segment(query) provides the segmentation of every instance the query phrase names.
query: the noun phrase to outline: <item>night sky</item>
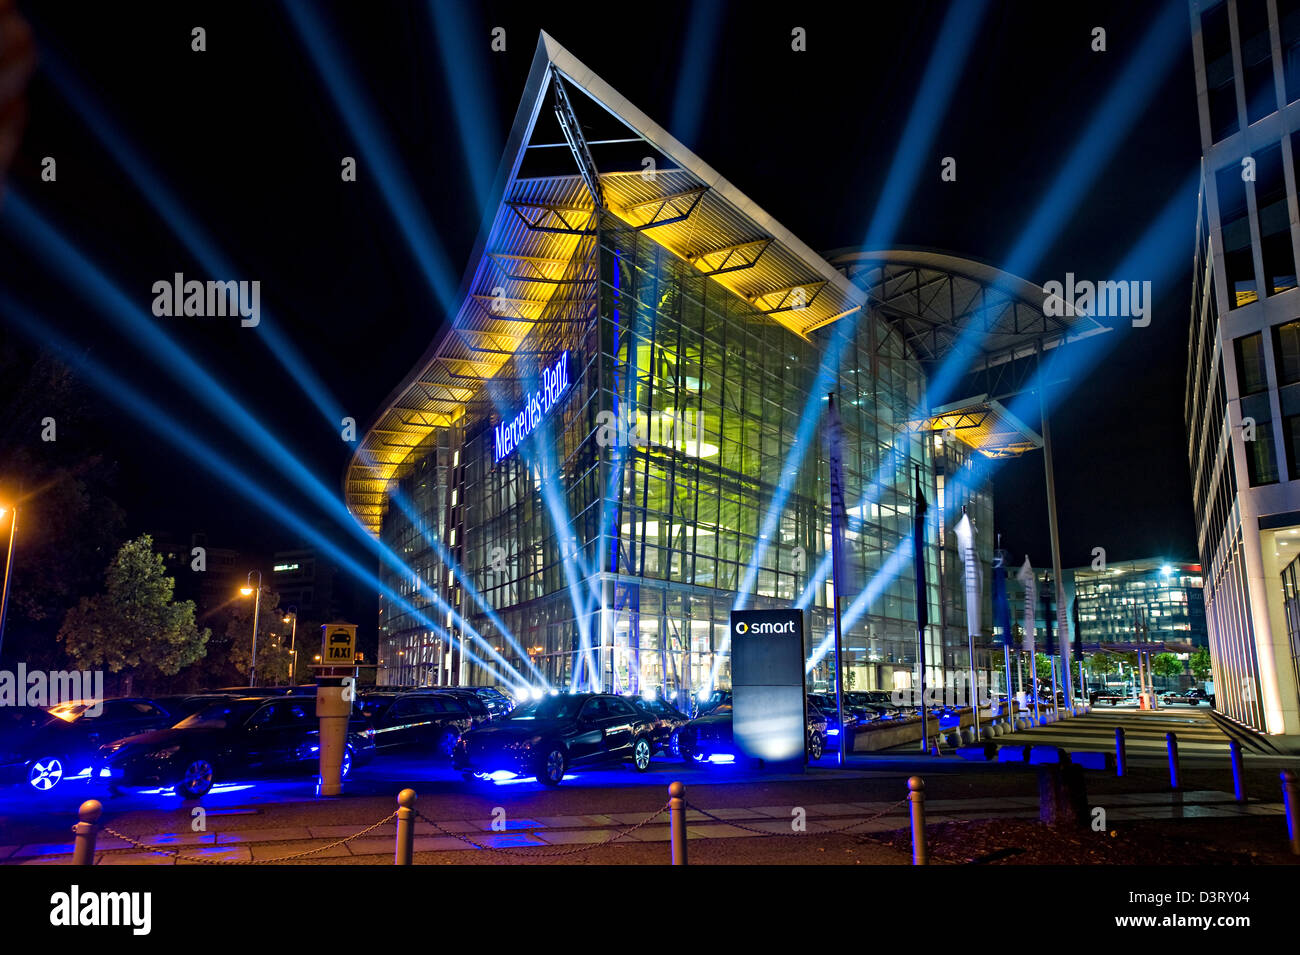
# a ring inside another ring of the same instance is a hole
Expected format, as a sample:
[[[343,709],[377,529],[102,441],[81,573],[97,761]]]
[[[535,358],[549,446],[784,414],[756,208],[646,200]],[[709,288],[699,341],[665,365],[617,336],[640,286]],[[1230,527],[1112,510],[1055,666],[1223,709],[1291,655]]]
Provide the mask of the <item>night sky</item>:
[[[453,96],[472,94],[493,173],[542,28],[814,248],[824,250],[861,244],[943,19],[945,3],[868,4],[860,19],[798,5],[773,14],[756,5],[477,4],[466,15],[463,69],[449,87],[430,4],[320,5],[317,10],[409,179],[458,279],[467,264],[480,217],[452,111]],[[340,157],[360,154],[281,3],[185,4],[22,5],[44,53],[92,93],[99,107],[239,269],[235,277],[262,281],[262,310],[362,426],[433,339],[445,317],[414,263],[364,161],[356,184],[339,181]],[[991,6],[930,153],[894,245],[928,247],[999,265],[1158,9],[1135,3],[1068,5],[1024,2]],[[1053,420],[1064,563],[1086,564],[1093,546],[1105,546],[1110,560],[1155,556],[1196,558],[1182,411],[1196,205],[1189,200],[1176,273],[1156,286],[1153,322],[1081,381]],[[29,125],[7,185],[73,241],[147,314],[157,279],[213,277],[190,256],[43,70],[28,89]],[[1200,161],[1189,30],[1174,60],[1082,203],[1067,216],[1030,279],[1040,284],[1067,273],[1105,278]],[[212,404],[196,399],[156,368],[136,338],[121,335],[10,229],[0,229],[0,282],[49,326],[165,407],[168,413],[358,555],[361,550],[304,501],[282,468],[268,466],[234,435]],[[269,553],[299,540],[104,397],[92,416],[59,427],[90,429],[119,468],[116,496],[127,512],[127,530],[208,531],[212,543]],[[264,328],[244,329],[233,319],[153,318],[337,495],[349,449],[265,346]],[[1032,453],[996,474],[997,529],[1012,552],[1048,562],[1042,455]],[[956,183],[938,181],[943,156],[959,160]],[[57,183],[39,179],[43,156],[57,157]],[[207,53],[190,51],[192,27],[207,28]],[[808,30],[808,52],[790,51],[793,26]],[[506,28],[507,52],[489,50],[494,26]],[[1096,25],[1107,29],[1107,52],[1088,48]]]

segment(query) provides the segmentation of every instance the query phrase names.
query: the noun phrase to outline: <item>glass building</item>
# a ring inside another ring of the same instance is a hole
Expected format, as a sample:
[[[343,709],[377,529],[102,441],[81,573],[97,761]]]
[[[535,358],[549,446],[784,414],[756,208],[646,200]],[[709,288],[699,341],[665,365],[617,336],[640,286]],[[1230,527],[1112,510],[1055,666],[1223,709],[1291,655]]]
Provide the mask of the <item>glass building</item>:
[[[968,503],[991,541],[991,490],[965,488],[958,473],[966,452],[914,425],[927,418],[924,365],[891,317],[910,311],[881,301],[897,276],[918,274],[917,262],[879,262],[869,283],[827,262],[543,33],[496,184],[499,202],[486,216],[457,314],[370,424],[344,477],[348,507],[397,557],[380,568],[393,598],[381,597],[379,683],[418,685],[496,683],[527,690],[589,688],[675,695],[729,684],[729,615],[734,608],[807,608],[807,675],[812,684],[832,681],[829,450],[825,428],[829,393],[843,422],[842,458],[847,510],[847,579],[841,582],[846,687],[889,690],[917,680],[918,634],[911,534],[918,479],[930,504],[926,532],[929,679],[939,682],[947,665],[965,666],[966,633],[945,634],[941,547],[941,500],[953,511]],[[1042,289],[992,293],[988,276],[952,297],[994,322],[1007,313],[1018,327],[1043,300]],[[923,267],[954,284],[953,262],[974,274],[987,267],[940,257]]]
[[[1089,566],[1064,570],[1064,587],[1070,617],[1074,615],[1076,598],[1079,629],[1086,654],[1103,650],[1187,654],[1208,644],[1200,564],[1154,558],[1110,563],[1098,571]],[[1036,614],[1036,625],[1043,633],[1044,613],[1041,599]],[[1050,570],[1039,568],[1037,572],[1040,582],[1050,577]],[[1056,616],[1051,619],[1056,630]]]
[[[1219,710],[1239,722],[1269,734],[1300,734],[1300,648],[1293,623],[1295,562],[1300,551],[1300,294],[1296,280],[1300,232],[1297,186],[1300,175],[1300,3],[1295,0],[1192,0],[1190,7],[1203,159],[1197,225],[1185,411],[1207,624]]]

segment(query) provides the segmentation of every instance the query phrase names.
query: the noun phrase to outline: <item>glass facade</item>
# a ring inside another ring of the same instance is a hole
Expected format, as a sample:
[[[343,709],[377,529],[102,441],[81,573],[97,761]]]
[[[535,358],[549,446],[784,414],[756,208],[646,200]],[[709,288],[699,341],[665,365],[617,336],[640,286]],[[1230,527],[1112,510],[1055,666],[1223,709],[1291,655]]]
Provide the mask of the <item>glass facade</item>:
[[[1202,575],[1200,565],[1166,564],[1155,560],[1109,565],[1104,572],[1083,568],[1072,571],[1074,596],[1078,601],[1079,626],[1085,645],[1128,644],[1153,644],[1153,650],[1186,653],[1193,648],[1207,645]]]
[[[1203,160],[1202,190],[1198,211],[1185,408],[1194,509],[1204,584],[1204,606],[1219,710],[1242,724],[1270,734],[1300,735],[1300,689],[1287,615],[1286,574],[1300,536],[1300,385],[1296,384],[1295,340],[1300,306],[1296,285],[1296,252],[1300,247],[1296,193],[1300,170],[1300,117],[1291,106],[1300,96],[1300,5],[1294,0],[1190,0]]]
[[[850,316],[803,339],[621,219],[605,214],[594,234],[580,241],[564,275],[574,292],[552,305],[455,426],[437,431],[404,467],[384,519],[382,537],[414,572],[412,579],[384,581],[434,617],[417,576],[455,608],[461,619],[446,613],[446,630],[458,638],[480,634],[505,663],[472,639],[464,659],[436,632],[385,605],[381,626],[380,683],[507,683],[515,671],[534,684],[673,694],[729,682],[729,615],[742,593],[747,607],[804,605],[810,609],[809,680],[830,680],[826,650],[830,603],[827,451],[818,421],[824,419],[825,395],[810,393],[830,336],[852,328],[834,388],[845,429],[844,478],[850,506],[844,640],[848,678],[857,689],[909,686],[916,663],[915,588],[910,551],[913,473],[932,474],[926,438],[904,428],[923,393],[923,374],[876,315]],[[494,433],[537,391],[541,370],[567,360],[568,388],[516,449],[498,461]],[[931,620],[939,621],[938,547],[930,547]],[[448,552],[462,573],[451,572],[439,552]]]

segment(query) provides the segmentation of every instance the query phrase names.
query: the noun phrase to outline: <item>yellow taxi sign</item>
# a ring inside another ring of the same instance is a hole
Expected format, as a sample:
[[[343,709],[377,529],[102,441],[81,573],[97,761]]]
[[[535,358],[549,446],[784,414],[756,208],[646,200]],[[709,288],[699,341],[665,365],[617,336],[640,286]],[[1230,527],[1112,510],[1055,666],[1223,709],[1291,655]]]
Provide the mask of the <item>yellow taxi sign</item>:
[[[328,624],[323,627],[323,645],[321,659],[324,665],[345,665],[354,663],[356,651],[356,625],[336,624]]]

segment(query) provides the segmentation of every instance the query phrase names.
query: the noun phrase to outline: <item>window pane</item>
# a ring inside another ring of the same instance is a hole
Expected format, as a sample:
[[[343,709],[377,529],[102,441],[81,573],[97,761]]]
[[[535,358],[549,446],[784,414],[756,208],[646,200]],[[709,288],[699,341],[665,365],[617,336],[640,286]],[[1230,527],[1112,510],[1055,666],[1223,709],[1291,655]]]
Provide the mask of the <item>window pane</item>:
[[[1273,329],[1276,367],[1279,385],[1293,384],[1300,381],[1300,319],[1277,326]]]
[[[1262,246],[1266,294],[1271,295],[1296,287],[1295,263],[1292,250],[1290,223],[1280,144],[1276,144],[1254,154],[1257,161],[1255,190]]]
[[[1256,422],[1255,440],[1245,442],[1249,481],[1252,486],[1271,484],[1279,480],[1272,433],[1271,422]]]
[[[1277,110],[1266,0],[1238,0],[1237,9],[1245,85],[1248,125]]]
[[[1216,142],[1238,131],[1239,125],[1236,102],[1232,54],[1229,29],[1227,3],[1224,2],[1202,16],[1202,37],[1207,76],[1211,137]]]
[[[1239,163],[1234,162],[1216,171],[1216,191],[1218,196],[1227,285],[1230,309],[1256,301],[1258,297],[1255,279],[1248,209],[1244,182],[1242,178],[1243,168]]]
[[[1242,396],[1265,391],[1268,387],[1262,344],[1262,333],[1254,333],[1235,340],[1234,344],[1236,355],[1239,391]]]

